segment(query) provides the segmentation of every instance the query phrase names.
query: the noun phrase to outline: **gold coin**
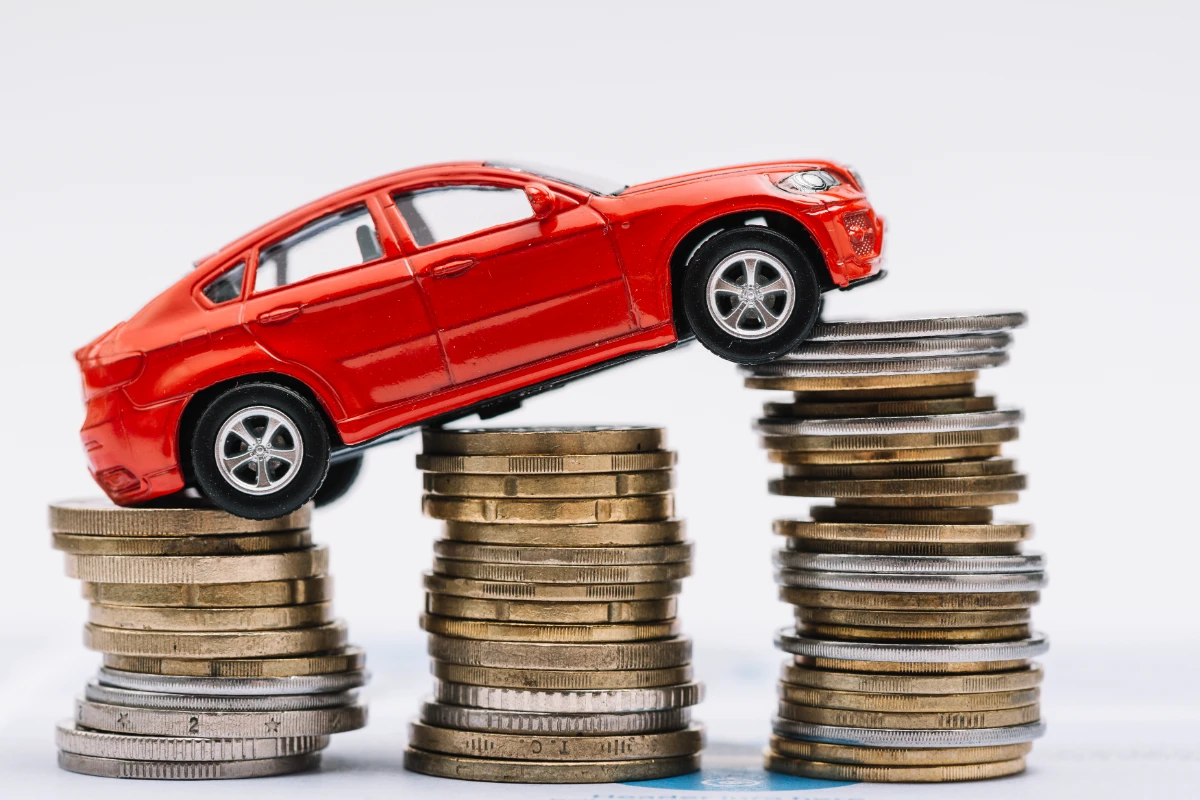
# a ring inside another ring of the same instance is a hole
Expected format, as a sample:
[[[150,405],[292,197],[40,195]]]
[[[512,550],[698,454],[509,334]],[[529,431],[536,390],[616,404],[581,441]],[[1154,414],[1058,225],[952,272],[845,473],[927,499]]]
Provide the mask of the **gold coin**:
[[[829,451],[896,450],[927,448],[956,448],[1003,443],[1015,440],[1019,435],[1019,428],[1013,427],[927,433],[865,434],[824,436],[818,435],[769,435],[760,437],[761,445],[768,450],[791,450],[803,452]]]
[[[769,461],[786,465],[822,465],[946,461],[976,458],[988,458],[1001,456],[1001,444],[991,444],[965,447],[943,447],[896,449],[877,449],[838,451],[816,451],[768,450]]]
[[[308,528],[311,520],[311,503],[286,516],[265,520],[245,519],[218,509],[206,501],[171,498],[182,505],[171,507],[159,506],[119,507],[103,499],[71,500],[51,504],[49,508],[51,532],[84,535],[134,537],[146,536],[153,537],[264,533]]]
[[[950,524],[826,522],[780,519],[773,522],[773,530],[777,534],[790,537],[838,541],[859,540],[867,542],[946,543],[982,544],[987,543],[1019,543],[1032,537],[1033,529],[1031,525],[1020,523],[970,524]]]
[[[866,508],[959,508],[990,507],[1015,503],[1019,501],[1019,495],[1015,492],[999,492],[995,493],[962,494],[937,496],[910,496],[835,498],[837,505],[845,507]]]
[[[341,622],[314,627],[284,630],[229,632],[169,632],[117,629],[85,624],[84,644],[87,648],[107,653],[136,656],[190,658],[252,658],[309,654],[334,650],[345,645],[346,629]]]
[[[1006,626],[1028,624],[1031,615],[1028,608],[969,611],[893,611],[798,607],[795,613],[797,621],[807,625],[834,625],[859,627],[912,628],[982,628],[990,626]]]
[[[427,427],[422,430],[423,450],[426,454],[473,455],[579,455],[633,453],[664,450],[666,431],[662,428],[639,426],[582,427],[524,427],[481,429],[444,429]]]
[[[880,402],[902,400],[968,397],[975,397],[975,383],[969,382],[938,385],[913,386],[870,389],[847,389],[819,391],[793,391],[794,402],[832,403],[853,402]]]
[[[962,730],[1011,726],[1037,722],[1040,717],[1040,708],[1037,703],[1015,708],[981,711],[957,711],[918,713],[899,713],[819,708],[780,701],[777,714],[782,718],[815,724],[876,729],[915,730]]]
[[[879,642],[996,642],[1026,638],[1030,635],[1030,626],[1026,624],[979,627],[945,628],[941,629],[923,628],[856,627],[843,625],[807,624],[802,627],[805,634],[818,638],[829,638],[850,641]]]
[[[976,764],[963,764],[928,766],[878,766],[824,762],[790,758],[768,752],[764,765],[767,770],[795,776],[826,780],[864,782],[946,782],[988,779],[1017,774],[1025,770],[1025,758],[1019,757],[1014,759]]]
[[[635,472],[670,469],[676,462],[676,452],[663,450],[626,453],[603,453],[599,454],[466,456],[456,455],[417,454],[416,465],[418,469],[436,473],[511,475],[540,475],[588,473]]]
[[[984,475],[968,477],[926,478],[905,478],[885,480],[852,479],[848,480],[810,480],[790,478],[769,480],[768,487],[770,493],[780,495],[808,497],[867,498],[873,502],[876,498],[894,496],[904,497],[953,496],[987,493],[1015,492],[1026,488],[1026,477],[1018,472],[1001,475]]]
[[[365,665],[365,653],[361,648],[350,646],[323,653],[291,657],[269,658],[205,659],[129,656],[105,652],[103,659],[104,666],[112,669],[149,674],[169,676],[219,678],[253,678],[309,676],[362,670]]]
[[[849,671],[875,673],[887,673],[929,675],[988,673],[1010,670],[1021,669],[1031,664],[1026,660],[1005,660],[1001,661],[933,663],[913,662],[879,662],[855,660],[815,658],[796,656],[794,660],[797,665],[833,671]]]
[[[640,547],[534,547],[478,544],[436,540],[434,544],[434,556],[455,560],[476,561],[506,564],[584,566],[613,566],[675,563],[690,560],[693,546],[689,543]]]
[[[938,695],[886,694],[833,691],[780,683],[779,698],[790,703],[828,709],[840,709],[897,713],[918,713],[1003,710],[1023,707],[1037,702],[1041,691],[1037,688],[1001,692],[969,693]]]
[[[591,584],[543,583],[473,580],[424,573],[424,588],[433,593],[483,599],[536,601],[541,602],[599,602],[655,600],[671,597],[680,593],[682,589],[681,581],[676,580],[647,583]]]
[[[745,377],[744,384],[747,388],[801,392],[842,390],[889,389],[908,387],[918,387],[974,384],[978,376],[978,370],[941,373],[920,373],[830,377]]]
[[[563,602],[545,603],[521,601],[476,599],[437,594],[426,594],[426,611],[431,614],[466,619],[563,624],[638,622],[673,619],[677,610],[675,598],[635,602],[569,603]]]
[[[834,506],[811,506],[809,512],[814,521],[826,523],[909,524],[920,524],[985,525],[993,520],[993,510],[987,507],[975,508],[872,508],[861,506],[838,505]]]
[[[329,623],[333,618],[332,603],[287,606],[214,609],[163,608],[93,604],[89,607],[88,621],[95,625],[110,628],[165,631],[249,631],[300,628]]]
[[[979,611],[1020,608],[1028,608],[1037,604],[1040,598],[1040,592],[948,593],[912,593],[854,592],[834,590],[816,590],[779,587],[779,598],[793,605],[883,611]]]
[[[591,498],[636,496],[662,494],[673,489],[673,473],[668,470],[642,472],[556,475],[478,475],[425,473],[423,477],[424,490],[432,494],[459,497],[537,498]]]
[[[1015,460],[1006,458],[972,459],[949,461],[887,462],[879,463],[819,465],[784,465],[785,478],[804,480],[830,480],[845,481],[955,478],[1013,474],[1015,470]]]
[[[670,493],[635,497],[580,499],[520,499],[454,498],[426,495],[422,498],[423,511],[427,516],[448,521],[502,523],[581,523],[666,520],[674,514],[674,498]]]
[[[439,777],[492,782],[541,784],[568,783],[609,783],[660,779],[694,772],[700,769],[699,755],[617,761],[523,761],[439,754],[409,747],[404,752],[404,767],[411,771]]]
[[[620,547],[664,545],[683,542],[686,527],[681,519],[659,520],[661,521],[588,523],[556,525],[552,524],[526,524],[510,523],[502,524],[447,521],[444,526],[444,538],[448,540],[484,544],[549,547]]]
[[[791,403],[769,402],[764,404],[764,415],[775,418],[812,419],[829,419],[834,418],[930,415],[974,412],[996,410],[995,398],[991,396],[967,396],[961,397],[873,400],[812,402],[798,401]]]
[[[1020,543],[989,543],[983,544],[920,542],[881,542],[846,540],[802,539],[790,539],[786,544],[787,550],[812,553],[904,556],[967,556],[1016,555],[1021,553]]]
[[[420,618],[420,627],[431,634],[488,641],[574,643],[646,641],[667,638],[678,634],[680,626],[677,620],[652,622],[605,624],[540,624],[467,620],[423,614]]]
[[[411,746],[426,751],[491,759],[508,759],[522,761],[611,761],[684,756],[698,753],[704,745],[703,727],[694,724],[683,730],[663,733],[631,735],[565,736],[491,733],[434,727],[415,720],[409,726],[409,742]]]
[[[332,580],[328,575],[294,580],[219,584],[148,584],[83,582],[83,598],[93,602],[117,605],[197,608],[231,608],[296,605],[331,601],[333,586]]]
[[[493,668],[454,664],[433,659],[431,663],[431,673],[439,679],[459,683],[483,686],[524,689],[535,691],[576,691],[618,689],[651,688],[691,682],[692,678],[692,667],[684,666],[656,669],[628,670],[542,670]]]
[[[778,755],[794,759],[850,764],[881,766],[938,766],[982,764],[1019,758],[1029,753],[1033,747],[1031,742],[994,746],[943,748],[899,748],[867,747],[833,744],[792,739],[775,735],[770,738],[770,750]]]
[[[313,577],[326,573],[328,566],[328,551],[323,545],[305,549],[280,553],[226,556],[115,556],[65,554],[67,576],[88,582],[151,584],[211,584],[274,581]]]
[[[1035,688],[1041,684],[1043,675],[1040,665],[1035,662],[1021,668],[1004,671],[957,675],[911,675],[888,673],[866,673],[825,670],[784,662],[779,679],[786,683],[836,691],[927,695],[1014,691]]]
[[[616,566],[583,566],[500,564],[433,558],[433,573],[446,576],[488,581],[548,583],[602,584],[609,583],[644,583],[668,581],[680,579],[691,574],[691,563],[687,561],[662,564]]]
[[[648,670],[683,666],[691,662],[691,640],[681,636],[655,641],[588,643],[555,643],[487,641],[443,636],[431,634],[428,639],[429,655],[435,659],[461,665],[534,670],[540,669],[577,671]]]
[[[52,534],[54,548],[69,553],[84,555],[146,556],[194,556],[231,555],[278,552],[312,547],[311,535],[308,529],[273,533],[162,537],[130,537],[83,535],[56,533]]]

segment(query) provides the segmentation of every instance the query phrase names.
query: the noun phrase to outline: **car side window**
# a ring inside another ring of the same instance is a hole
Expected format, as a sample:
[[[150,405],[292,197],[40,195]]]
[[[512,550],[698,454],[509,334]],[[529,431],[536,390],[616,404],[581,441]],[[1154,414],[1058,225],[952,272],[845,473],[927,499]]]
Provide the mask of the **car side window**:
[[[376,260],[383,256],[376,230],[369,212],[364,204],[359,204],[314,220],[285,238],[261,250],[255,275],[254,288],[255,293],[298,282],[317,275]]]
[[[393,200],[418,246],[424,247],[484,230],[500,225],[533,217],[532,209],[523,189],[472,185],[458,185],[427,189],[393,195]]]
[[[241,295],[246,263],[243,261],[225,270],[211,280],[201,290],[208,300],[215,304],[222,304],[239,298]]]

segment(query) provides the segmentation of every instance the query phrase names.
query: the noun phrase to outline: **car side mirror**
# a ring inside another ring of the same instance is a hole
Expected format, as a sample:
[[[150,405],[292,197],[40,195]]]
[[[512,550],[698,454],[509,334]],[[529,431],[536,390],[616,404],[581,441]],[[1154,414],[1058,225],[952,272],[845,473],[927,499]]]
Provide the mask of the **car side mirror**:
[[[543,220],[552,215],[556,209],[556,198],[553,192],[543,184],[537,183],[530,183],[523,188],[536,219]]]

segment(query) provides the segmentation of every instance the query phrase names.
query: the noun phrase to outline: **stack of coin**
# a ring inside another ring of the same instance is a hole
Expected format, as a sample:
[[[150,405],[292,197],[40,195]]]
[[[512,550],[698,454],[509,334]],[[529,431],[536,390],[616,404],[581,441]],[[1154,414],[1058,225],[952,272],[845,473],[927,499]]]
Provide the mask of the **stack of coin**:
[[[993,521],[993,507],[1015,502],[1026,481],[1012,460],[1000,456],[1001,443],[1017,439],[1020,411],[997,408],[994,398],[975,394],[977,371],[1005,363],[1012,328],[1024,323],[1024,315],[1016,313],[935,319],[817,324],[812,340],[779,361],[748,369],[747,386],[796,392],[791,402],[768,402],[757,427],[772,461],[783,465],[784,475],[768,485],[774,495],[833,498],[833,504],[810,507],[809,519],[776,520],[775,529],[787,543],[775,556],[781,599],[795,606],[796,626],[780,632],[776,645],[792,656],[781,674],[779,707],[766,763],[768,769],[807,777],[867,781],[945,781],[978,779],[1021,772],[1032,740],[1043,733],[1038,704],[1042,671],[1031,659],[1047,649],[1045,637],[1030,630],[1030,610],[1045,583],[1042,557],[1020,552],[1032,529],[1028,524]]]
[[[291,773],[316,767],[330,734],[361,728],[366,722],[366,708],[358,702],[357,690],[365,681],[363,651],[346,645],[346,627],[332,616],[326,548],[312,545],[307,507],[285,517],[262,521],[242,519],[201,503],[171,507],[120,508],[101,501],[70,501],[49,507],[54,547],[65,552],[67,575],[82,580],[84,597],[91,602],[84,645],[103,653],[103,665],[77,702],[75,719],[58,724],[59,765],[70,771],[109,777],[168,779],[242,778]]]
[[[405,767],[421,773],[472,780],[539,783],[613,782],[668,777],[698,770],[703,733],[691,720],[691,706],[700,701],[703,687],[692,680],[690,640],[679,635],[675,598],[690,571],[691,547],[674,512],[672,489],[674,453],[665,449],[661,428],[608,428],[426,429],[418,467],[424,470],[424,513],[445,521],[443,537],[435,542],[434,570],[426,575],[427,602],[421,625],[428,632],[435,691],[411,727]]]

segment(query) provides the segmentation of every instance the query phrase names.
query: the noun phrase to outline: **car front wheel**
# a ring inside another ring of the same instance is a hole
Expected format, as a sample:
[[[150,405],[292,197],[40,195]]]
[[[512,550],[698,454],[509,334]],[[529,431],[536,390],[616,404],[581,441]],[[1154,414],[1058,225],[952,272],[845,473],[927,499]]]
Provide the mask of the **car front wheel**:
[[[192,441],[192,463],[198,486],[217,506],[239,516],[255,519],[268,519],[291,513],[313,498],[325,479],[329,466],[329,437],[319,413],[310,401],[290,388],[268,383],[252,383],[231,388],[212,401],[199,418]]]
[[[772,230],[756,226],[725,231],[707,240],[688,262],[683,279],[683,303],[688,323],[698,339],[706,348],[725,359],[744,364],[756,364],[771,361],[798,346],[809,333],[820,312],[821,295],[813,267],[803,253],[790,239]]]

